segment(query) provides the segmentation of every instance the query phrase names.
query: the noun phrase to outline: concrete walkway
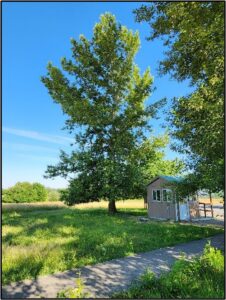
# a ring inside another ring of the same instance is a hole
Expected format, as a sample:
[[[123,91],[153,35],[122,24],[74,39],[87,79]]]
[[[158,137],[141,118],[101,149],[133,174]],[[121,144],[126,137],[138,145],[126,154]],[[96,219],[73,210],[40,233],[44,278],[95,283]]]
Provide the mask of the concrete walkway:
[[[224,219],[216,218],[212,218],[206,217],[208,218],[193,219],[192,221],[193,225],[196,224],[199,226],[214,226],[215,228],[218,227],[224,227]]]
[[[127,288],[130,284],[132,280],[136,279],[149,267],[158,275],[164,271],[168,271],[173,262],[180,257],[182,251],[190,258],[196,255],[200,255],[202,252],[207,240],[211,240],[211,245],[224,250],[224,234],[219,234],[212,237],[178,245],[173,247],[167,247],[144,253],[142,253],[120,259],[116,259],[103,263],[91,266],[87,266],[83,268],[45,276],[41,276],[34,280],[26,280],[8,285],[2,288],[2,299],[11,298],[21,299],[28,298],[55,298],[58,291],[60,291],[70,286],[75,286],[75,279],[79,270],[84,281],[87,290],[90,294],[91,297],[102,298],[106,298],[114,292]]]

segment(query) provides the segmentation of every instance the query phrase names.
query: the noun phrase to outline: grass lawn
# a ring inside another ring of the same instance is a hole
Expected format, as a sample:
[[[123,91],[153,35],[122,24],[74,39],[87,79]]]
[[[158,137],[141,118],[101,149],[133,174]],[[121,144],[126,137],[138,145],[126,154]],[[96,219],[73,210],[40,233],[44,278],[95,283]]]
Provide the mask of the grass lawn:
[[[147,223],[139,223],[136,216],[146,215],[146,211],[143,207],[143,201],[139,200],[128,200],[128,201],[117,203],[120,213],[114,216],[109,216],[106,209],[102,205],[107,206],[107,203],[99,203],[84,205],[78,205],[74,207],[68,208],[62,205],[53,204],[23,205],[3,205],[2,228],[2,276],[3,284],[21,280],[27,278],[34,278],[39,275],[44,274],[48,274],[73,268],[105,261],[115,258],[123,257],[135,253],[149,251],[155,249],[209,236],[224,231],[221,229],[189,225],[185,226],[175,223],[151,221]]]

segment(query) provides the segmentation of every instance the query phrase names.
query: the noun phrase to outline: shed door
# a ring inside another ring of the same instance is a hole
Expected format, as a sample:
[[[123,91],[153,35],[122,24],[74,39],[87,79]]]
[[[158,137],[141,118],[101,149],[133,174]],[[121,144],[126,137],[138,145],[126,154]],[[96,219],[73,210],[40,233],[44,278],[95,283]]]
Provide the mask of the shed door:
[[[182,203],[184,204],[179,204],[180,216],[180,220],[188,220],[190,219],[189,212],[189,207],[188,203]]]

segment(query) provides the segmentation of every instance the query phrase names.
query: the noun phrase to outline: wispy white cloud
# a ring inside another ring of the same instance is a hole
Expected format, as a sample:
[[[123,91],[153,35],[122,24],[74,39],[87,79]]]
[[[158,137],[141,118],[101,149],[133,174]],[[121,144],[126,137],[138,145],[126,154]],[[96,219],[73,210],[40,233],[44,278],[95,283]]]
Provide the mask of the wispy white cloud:
[[[5,148],[8,150],[13,150],[25,152],[33,152],[37,151],[42,152],[40,151],[44,152],[59,153],[59,149],[52,148],[43,146],[33,145],[21,143],[15,143],[7,142],[3,142],[3,153]]]
[[[17,153],[17,157],[18,156],[22,158],[27,160],[27,162],[38,161],[44,163],[57,163],[58,159],[57,157],[48,156],[42,155],[37,155],[29,154]]]
[[[43,141],[51,143],[61,144],[65,145],[65,144],[74,142],[75,141],[71,138],[63,136],[55,135],[51,135],[40,133],[35,131],[31,131],[18,129],[13,128],[3,127],[3,132],[11,134],[18,136],[24,137],[41,141]]]

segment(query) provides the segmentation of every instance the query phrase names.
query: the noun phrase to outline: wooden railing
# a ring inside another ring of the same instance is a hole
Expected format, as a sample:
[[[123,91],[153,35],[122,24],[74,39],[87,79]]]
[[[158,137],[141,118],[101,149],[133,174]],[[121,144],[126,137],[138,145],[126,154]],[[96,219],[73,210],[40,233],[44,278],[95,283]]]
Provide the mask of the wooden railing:
[[[207,212],[211,212],[212,218],[213,216],[213,205],[211,203],[207,203],[199,202],[199,205],[203,205],[203,208],[200,208],[199,206],[199,210],[204,211],[205,218],[206,218],[206,214]]]

